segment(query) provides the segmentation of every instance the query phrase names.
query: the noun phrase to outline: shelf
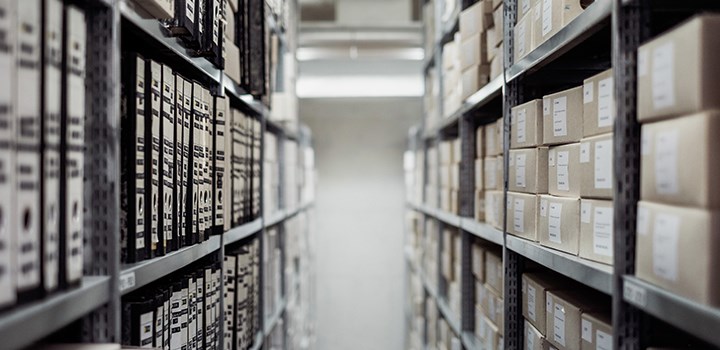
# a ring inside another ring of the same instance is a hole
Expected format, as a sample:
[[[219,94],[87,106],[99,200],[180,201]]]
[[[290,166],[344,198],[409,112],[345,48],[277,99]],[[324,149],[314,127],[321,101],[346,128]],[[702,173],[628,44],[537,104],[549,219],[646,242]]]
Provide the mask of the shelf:
[[[612,10],[612,1],[608,0],[597,0],[587,8],[576,18],[526,56],[513,64],[506,72],[508,82],[514,79],[521,75],[536,70],[555,59],[580,43],[603,27],[609,20]]]
[[[446,302],[446,301],[441,298],[436,298],[438,308],[451,329],[459,338],[462,334],[459,320],[458,316],[453,314]]]
[[[82,279],[80,287],[55,294],[41,300],[9,310],[0,314],[0,337],[3,349],[18,349],[26,347],[60,329],[108,302],[110,297],[110,278],[105,276],[100,277],[92,276],[87,276]]]
[[[269,116],[269,111],[265,105],[261,102],[255,99],[252,95],[248,93],[226,74],[223,72],[222,80],[222,84],[226,92],[232,96],[243,102],[246,107],[256,115],[263,116]]]
[[[122,270],[119,279],[119,288],[122,295],[126,294],[153,282],[194,262],[201,258],[210,254],[218,250],[221,246],[221,237],[217,235],[210,237],[207,241],[169,253],[164,256],[122,266]]]
[[[223,239],[223,245],[232,244],[236,242],[251,236],[259,232],[262,228],[262,218],[258,218],[253,221],[231,229],[224,234]]]
[[[293,217],[303,211],[304,211],[314,204],[311,202],[306,202],[291,210],[284,209],[280,209],[275,213],[270,215],[267,220],[264,224],[264,227],[270,227]]]
[[[266,118],[266,124],[268,128],[268,129],[277,131],[282,133],[287,137],[291,139],[298,140],[298,135],[296,131],[290,129],[281,123],[276,122],[278,121],[271,120]]]
[[[623,299],[643,311],[716,346],[720,346],[720,309],[710,307],[677,295],[646,282],[640,280],[633,276],[626,275],[622,277],[624,282],[623,291]]]
[[[256,339],[254,343],[253,347],[249,348],[252,350],[258,350],[262,349],[264,338],[263,332],[258,332],[256,336]]]
[[[433,217],[449,225],[456,227],[460,227],[461,218],[454,214],[445,212],[435,208],[432,208],[426,205],[416,205],[408,204],[409,207],[413,209],[421,212],[425,214]]]
[[[185,62],[211,81],[220,84],[222,77],[222,70],[217,68],[208,60],[203,57],[194,57],[188,51],[188,49],[181,45],[178,38],[169,36],[165,34],[163,26],[157,19],[151,18],[144,18],[138,14],[126,0],[119,0],[118,4],[121,16],[126,22],[131,24],[148,38],[157,43],[168,52]]]
[[[483,239],[502,246],[504,242],[503,232],[485,223],[478,222],[473,218],[469,218],[461,217],[461,228],[466,231],[474,235]]]
[[[537,243],[510,235],[506,235],[506,240],[507,248],[554,271],[602,292],[608,295],[612,295],[612,267],[583,259],[576,256],[541,246]]]
[[[478,339],[473,332],[466,331],[462,333],[462,335],[461,340],[466,350],[477,350],[484,349],[484,347],[481,340]]]
[[[270,335],[272,331],[277,324],[285,310],[287,305],[287,299],[282,299],[277,310],[266,320],[264,327],[264,332],[265,336]]]

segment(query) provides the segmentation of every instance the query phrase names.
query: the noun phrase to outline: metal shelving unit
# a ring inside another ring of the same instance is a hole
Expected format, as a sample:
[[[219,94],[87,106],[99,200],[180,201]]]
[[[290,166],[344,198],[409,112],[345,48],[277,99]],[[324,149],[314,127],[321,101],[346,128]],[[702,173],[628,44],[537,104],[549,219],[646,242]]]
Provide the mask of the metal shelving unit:
[[[254,235],[263,228],[262,218],[258,218],[251,222],[245,224],[238,227],[233,228],[223,234],[223,245],[227,246],[241,240]]]

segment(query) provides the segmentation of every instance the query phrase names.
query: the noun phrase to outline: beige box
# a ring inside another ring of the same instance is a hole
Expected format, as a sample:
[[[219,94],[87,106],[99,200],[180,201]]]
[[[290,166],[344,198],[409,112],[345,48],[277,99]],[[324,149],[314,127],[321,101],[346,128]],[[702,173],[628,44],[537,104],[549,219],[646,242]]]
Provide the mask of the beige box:
[[[571,254],[577,255],[579,250],[580,222],[580,199],[576,198],[570,198],[558,197],[547,195],[541,195],[540,204],[540,213],[538,229],[540,244],[552,248]]]
[[[581,314],[581,350],[613,349],[613,340],[612,338],[613,332],[611,324],[612,322],[609,312],[590,312]]]
[[[522,276],[522,313],[525,319],[529,321],[539,332],[543,336],[547,335],[546,318],[546,291],[569,287],[567,281],[559,277],[559,275],[546,273],[524,273]]]
[[[485,284],[488,289],[498,295],[502,295],[503,291],[503,274],[502,251],[499,249],[488,249],[485,253]]]
[[[506,228],[508,233],[536,242],[538,241],[537,232],[537,225],[539,213],[539,196],[533,194],[529,194],[512,192],[508,192],[507,197],[507,217]]]
[[[450,190],[450,205],[449,209],[450,213],[457,215],[459,214],[459,208],[458,191],[454,189]]]
[[[233,42],[226,41],[224,46],[226,54],[225,72],[230,79],[237,83],[241,82],[240,59],[240,54],[239,49]]]
[[[504,210],[503,199],[503,191],[491,190],[493,191],[485,191],[485,221],[490,225],[502,231],[503,224],[502,219],[504,215],[503,210]]]
[[[580,14],[583,10],[580,4],[580,0],[539,0],[542,6],[541,21],[541,25],[542,43],[554,35],[561,29],[568,24]]]
[[[576,142],[581,140],[583,132],[583,118],[582,87],[577,87],[543,97],[543,139],[545,145],[549,145]]]
[[[496,130],[496,139],[495,137],[496,147],[499,155],[503,155],[504,147],[504,118],[500,118],[496,120],[496,127],[495,132]]]
[[[503,190],[504,182],[504,158],[502,155],[497,157],[496,170],[496,176],[498,183],[498,190]]]
[[[439,171],[439,173],[440,187],[444,189],[449,189],[451,180],[450,179],[451,176],[450,165],[441,165]]]
[[[532,18],[531,14],[525,14],[518,21],[513,30],[515,47],[515,61],[517,62],[533,50],[533,35]]]
[[[512,149],[521,148],[534,147],[543,144],[543,125],[542,102],[540,98],[517,106],[513,107],[511,112],[512,122],[510,145]]]
[[[550,147],[548,153],[548,192],[553,195],[564,197],[580,197],[581,181],[580,150],[580,142],[560,146]]]
[[[548,350],[550,345],[542,334],[530,324],[526,319],[524,323],[525,334],[524,338],[525,342],[523,349],[528,350]]]
[[[486,216],[485,212],[486,208],[485,201],[485,193],[481,190],[475,190],[474,215],[474,219],[479,222],[483,222],[486,220]]]
[[[493,22],[496,33],[495,39],[492,45],[497,47],[503,42],[504,28],[504,5],[497,7],[493,12]]]
[[[532,48],[533,50],[543,43],[543,39],[542,34],[543,29],[542,25],[543,21],[542,13],[543,5],[543,0],[538,0],[534,2],[531,8],[529,16],[531,16],[532,28]]]
[[[485,152],[484,135],[485,131],[483,126],[479,126],[476,130],[475,137],[476,137],[475,142],[476,143],[475,152],[476,152],[475,157],[479,159],[483,158],[485,156]]]
[[[483,159],[475,159],[475,190],[480,190],[480,191],[484,189],[484,174]]]
[[[616,114],[614,98],[614,85],[613,70],[610,69],[585,80],[583,86],[583,137],[587,137],[612,132]]]
[[[458,190],[459,188],[459,172],[460,164],[458,163],[453,163],[449,166],[450,174],[450,178],[449,187],[453,190]]]
[[[472,244],[472,273],[476,280],[480,282],[484,282],[484,272],[485,267],[484,263],[485,257],[485,251],[484,247],[478,244]]]
[[[450,41],[443,45],[442,56],[442,68],[447,71],[455,67],[457,69],[456,64],[459,64],[459,43],[455,41]]]
[[[502,154],[502,147],[498,147],[499,143],[501,145],[497,139],[498,138],[499,130],[497,130],[498,126],[498,122],[492,122],[484,126],[484,132],[485,152],[485,156],[494,156]]]
[[[484,284],[477,280],[475,280],[475,305],[478,309],[482,315],[483,313],[483,309],[487,303],[487,299],[489,293]]]
[[[440,209],[443,211],[449,212],[451,208],[451,191],[447,188],[441,188],[440,191]]]
[[[483,159],[484,180],[484,190],[498,190],[502,189],[502,179],[498,177],[498,167],[502,165],[499,164],[499,157],[487,157]]]
[[[172,19],[174,16],[174,0],[135,0],[133,1],[139,5],[153,17],[159,19]]]
[[[489,82],[490,78],[490,67],[488,63],[480,66],[475,65],[468,68],[462,73],[462,92],[461,97],[463,101],[465,100]]]
[[[518,0],[517,5],[518,12],[518,16],[523,16],[528,13],[530,13],[531,9],[538,3],[538,0]]]
[[[641,164],[641,199],[660,203],[716,209],[720,209],[720,192],[716,190],[716,182],[720,175],[720,160],[717,156],[717,151],[720,147],[720,139],[718,135],[720,128],[720,111],[708,111],[684,117],[642,125]]]
[[[439,164],[446,165],[450,165],[453,161],[453,148],[451,140],[446,140],[438,143]]]
[[[579,256],[586,259],[610,265],[613,265],[613,219],[614,215],[613,204],[612,200],[603,200],[581,199],[580,230],[580,241]]]
[[[460,60],[461,64],[460,68],[464,71],[472,66],[485,65],[489,64],[487,53],[486,38],[485,33],[481,33],[473,35],[462,41],[460,51]]]
[[[508,186],[510,191],[537,194],[546,194],[548,191],[548,147],[537,147],[539,148],[517,149],[509,151],[508,170]]]
[[[636,273],[637,277],[684,297],[716,307],[720,306],[720,272],[718,268],[720,264],[720,235],[720,212],[701,209],[679,207],[642,201],[638,203],[637,222]]]
[[[581,315],[586,312],[609,309],[610,305],[609,301],[593,292],[584,289],[580,290],[552,290],[547,292],[546,297],[546,323],[548,332],[547,336],[547,340],[559,350],[573,350],[580,349],[581,345]],[[602,304],[607,301],[607,305]]]
[[[503,64],[504,66],[503,57],[503,51],[504,49],[502,44],[497,48],[498,52],[495,58],[491,60],[490,67],[490,81],[498,77],[503,75],[504,71]]]
[[[481,325],[479,330],[480,332],[480,339],[484,341],[486,345],[486,349],[498,350],[498,344],[502,336],[501,335],[499,330],[487,316],[483,315]]]
[[[483,0],[477,2],[473,5],[462,11],[459,16],[459,29],[460,35],[464,40],[472,36],[480,33],[492,25],[492,2],[489,0]]]
[[[453,281],[454,268],[454,264],[452,263],[452,259],[449,253],[445,252],[443,252],[442,254],[441,252],[441,257],[442,269],[443,277],[449,281]]]
[[[483,304],[483,313],[496,327],[499,333],[502,334],[504,327],[504,312],[503,308],[504,304],[503,301],[502,296],[498,295],[489,288],[487,291],[487,296],[485,304]]]
[[[613,195],[614,182],[613,161],[613,134],[606,134],[583,139],[580,145],[580,153],[579,157],[580,167],[580,195],[584,198],[589,198],[612,199]]]
[[[454,164],[459,164],[461,161],[462,157],[462,153],[461,140],[458,138],[454,138],[456,139],[451,140],[452,154],[451,163]]]
[[[487,29],[485,33],[485,50],[488,62],[492,62],[492,61],[497,55],[497,46],[496,48],[497,35],[503,35],[496,28],[495,26],[494,26]]]
[[[720,15],[705,14],[697,16],[643,45],[638,49],[637,92],[638,120],[642,122],[697,112],[703,110],[716,109],[720,108],[720,101],[717,97],[720,92],[720,65],[716,64],[720,61],[720,38],[716,35],[720,29]]]

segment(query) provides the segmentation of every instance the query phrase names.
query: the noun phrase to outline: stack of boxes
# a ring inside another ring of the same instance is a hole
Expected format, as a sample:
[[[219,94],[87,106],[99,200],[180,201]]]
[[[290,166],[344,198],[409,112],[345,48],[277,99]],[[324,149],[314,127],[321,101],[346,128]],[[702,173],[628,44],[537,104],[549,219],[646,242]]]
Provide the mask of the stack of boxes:
[[[424,97],[425,119],[425,125],[426,129],[433,129],[438,125],[440,118],[438,99],[440,94],[439,91],[439,82],[435,70],[429,69],[425,78],[425,92]]]
[[[280,177],[279,156],[278,152],[279,144],[276,135],[270,132],[265,132],[264,141],[264,157],[263,174],[264,180],[263,185],[264,189],[263,204],[264,208],[263,211],[264,215],[270,215],[279,210],[280,200]]]
[[[492,0],[480,0],[460,13],[459,20],[460,56],[460,68],[462,79],[460,101],[464,100],[477,91],[490,80],[490,60],[496,56],[495,44],[496,40],[494,27],[492,27],[493,19]]]
[[[550,349],[555,348],[560,350],[583,349],[612,349],[612,332],[609,297],[575,283],[557,275],[542,272],[524,273],[522,279],[522,311],[525,321],[524,337],[525,341],[525,349],[532,350]]]
[[[463,100],[462,81],[462,65],[460,57],[461,43],[460,33],[455,33],[454,40],[443,45],[442,60],[443,117],[447,118],[460,108]]]
[[[502,0],[493,0],[493,25],[488,29],[487,34],[488,59],[490,63],[490,78],[491,80],[502,75],[504,70],[504,4]]]
[[[424,288],[421,280],[417,274],[411,273],[410,278],[409,297],[411,321],[409,326],[408,339],[407,339],[410,349],[420,349],[423,347],[425,336],[425,325],[426,319],[424,315],[424,308],[425,304],[424,293]]]
[[[462,348],[461,343],[459,338],[451,329],[448,323],[444,318],[440,318],[438,325],[438,335],[437,350],[461,350]],[[427,344],[433,344],[432,342]]]
[[[441,253],[442,275],[445,282],[447,300],[453,315],[460,315],[461,308],[460,297],[461,267],[460,253],[461,251],[461,239],[460,234],[456,228],[445,228],[443,232],[443,243]]]
[[[479,203],[478,182],[478,177],[481,177],[484,191],[484,204],[485,208],[484,213],[485,222],[502,231],[503,227],[504,208],[503,201],[504,164],[503,153],[503,133],[504,127],[502,118],[495,121],[477,129],[476,133],[477,151],[482,148],[483,161],[481,166],[476,162],[476,207]],[[479,212],[475,216],[481,216]]]
[[[475,334],[478,339],[482,340],[488,349],[502,349],[504,329],[503,276],[502,250],[496,245],[485,245],[475,242],[472,246],[472,272],[475,282]]]
[[[437,208],[439,203],[438,186],[438,168],[439,164],[438,159],[438,148],[435,146],[431,146],[427,148],[427,182],[425,186],[425,204],[433,208]]]
[[[459,213],[458,206],[459,176],[459,170],[461,159],[461,146],[460,139],[456,138],[451,140],[441,141],[439,144],[440,176],[440,209],[457,215]]]
[[[439,243],[437,231],[438,233],[437,221],[429,218],[425,220],[425,229],[423,233],[422,249],[422,253],[420,257],[422,271],[424,271],[425,276],[432,285],[438,285],[437,277],[438,275],[438,250],[437,248]]]
[[[573,0],[518,0],[518,19],[513,31],[515,44],[514,59],[516,62],[525,56],[551,37],[578,16],[591,1]]]
[[[700,15],[638,48],[638,119],[641,124],[641,185],[637,216],[637,238],[636,273],[638,277],[684,297],[716,307],[720,305],[720,275],[717,268],[720,262],[720,240],[717,234],[720,228],[720,195],[713,181],[720,175],[720,161],[715,153],[720,147],[719,131],[720,127],[720,101],[717,97],[720,86],[717,62],[720,52],[720,42],[715,34],[720,28],[720,15]]]

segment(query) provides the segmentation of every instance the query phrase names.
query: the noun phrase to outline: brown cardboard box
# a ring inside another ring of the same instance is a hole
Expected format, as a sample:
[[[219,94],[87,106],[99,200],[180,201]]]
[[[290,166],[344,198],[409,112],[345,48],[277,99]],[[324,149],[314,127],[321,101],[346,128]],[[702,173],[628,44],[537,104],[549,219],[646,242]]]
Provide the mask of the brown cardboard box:
[[[511,234],[528,239],[535,242],[538,242],[537,231],[537,225],[539,213],[539,197],[534,194],[529,194],[513,192],[508,192],[507,215],[506,230]]]
[[[579,0],[540,0],[542,7],[542,20],[541,25],[542,41],[544,42],[555,34],[561,29],[568,24],[583,11]]]
[[[503,51],[504,49],[502,44],[497,48],[498,52],[495,58],[491,61],[490,66],[490,79],[492,80],[504,74],[504,70],[503,65],[504,65],[503,58]]]
[[[573,350],[580,349],[581,345],[581,315],[585,312],[589,312],[610,309],[609,299],[588,290],[581,289],[579,290],[556,290],[548,291],[546,295],[546,322],[548,333],[546,339],[560,350]]]
[[[716,307],[720,306],[720,272],[718,268],[720,264],[720,238],[717,234],[720,230],[720,212],[673,206],[641,201],[638,205],[636,261],[636,273],[637,277],[659,286],[669,291],[693,300]]]
[[[495,26],[494,26],[487,29],[485,33],[485,50],[488,62],[492,62],[492,60],[496,57],[497,53],[497,49],[496,45],[497,39],[497,35],[502,35],[496,28]]]
[[[566,197],[580,197],[581,185],[580,148],[580,143],[573,143],[560,146],[550,147],[548,154],[548,191],[551,195]]]
[[[485,251],[484,247],[478,244],[472,244],[472,271],[473,275],[478,282],[484,282],[484,270],[485,268],[484,264],[485,256]]]
[[[504,5],[500,5],[500,6],[496,8],[493,12],[493,22],[496,33],[495,40],[492,45],[496,47],[500,45],[503,41],[504,29]]]
[[[543,43],[542,31],[543,31],[542,23],[543,19],[542,14],[543,0],[538,0],[534,2],[531,8],[530,13],[531,14],[527,15],[532,17],[531,21],[532,25],[532,48],[533,50]]]
[[[486,220],[485,209],[486,211],[485,198],[485,193],[481,190],[475,191],[474,216],[475,220],[479,222],[483,222]]]
[[[548,273],[524,273],[522,276],[522,313],[525,319],[529,321],[539,332],[543,336],[547,335],[547,331],[545,314],[546,314],[546,291],[562,288],[569,288],[570,286],[567,281],[554,274]]]
[[[580,222],[580,200],[577,198],[570,198],[556,197],[548,195],[541,195],[540,204],[540,215],[538,228],[540,244],[552,248],[572,254],[577,255],[579,250]]]
[[[544,194],[548,192],[548,147],[537,147],[539,148],[517,149],[509,150],[508,171],[508,186],[510,191],[539,194]]]
[[[502,190],[504,185],[504,158],[502,155],[497,157],[496,177],[498,181],[499,190]]]
[[[484,284],[477,280],[475,280],[475,305],[480,311],[482,314],[482,309],[487,303],[488,292]]]
[[[484,140],[484,128],[483,126],[479,126],[476,130],[475,140],[476,144],[475,151],[476,152],[475,157],[479,159],[483,158],[485,156],[484,147],[485,149]]]
[[[613,195],[614,174],[613,169],[613,134],[605,134],[584,139],[580,144],[580,178],[581,182],[580,189],[580,195],[584,198],[591,198],[612,199]]]
[[[511,113],[512,118],[511,139],[511,149],[519,148],[534,147],[543,144],[543,127],[542,100],[538,99],[513,107]]]
[[[490,67],[488,63],[480,66],[475,65],[468,68],[462,74],[462,92],[461,97],[463,101],[479,90],[481,88],[487,84],[490,79]]]
[[[483,190],[484,188],[484,176],[483,159],[475,159],[475,189],[478,190]]]
[[[485,255],[485,284],[488,289],[498,295],[502,295],[503,291],[503,274],[502,251],[499,249],[487,249]]]
[[[484,178],[484,190],[498,190],[502,189],[502,179],[498,177],[498,166],[500,166],[498,163],[499,157],[486,157],[483,162]]]
[[[614,99],[614,85],[613,70],[609,69],[585,80],[583,86],[583,137],[587,137],[612,132],[616,113]]]
[[[471,36],[461,42],[460,55],[460,60],[461,64],[460,68],[464,71],[472,66],[483,65],[487,65],[489,62],[487,54],[486,38],[485,33],[479,33]]]
[[[642,45],[638,50],[638,75],[637,96],[638,120],[642,122],[680,115],[694,113],[698,111],[720,108],[720,101],[717,97],[720,92],[720,80],[716,79],[720,74],[720,39],[717,34],[720,29],[720,15],[705,14],[697,16],[668,32]]]
[[[613,218],[614,214],[613,207],[613,202],[610,200],[603,200],[581,199],[580,240],[579,256],[586,259],[610,265],[613,265]]]
[[[502,231],[503,222],[502,221],[504,216],[503,209],[504,211],[503,198],[503,191],[491,190],[493,191],[485,191],[485,221],[490,225]]]
[[[549,145],[576,142],[581,141],[583,130],[583,118],[582,87],[577,87],[543,97],[543,139],[545,145]]]
[[[525,334],[524,341],[525,339],[525,344],[523,349],[528,350],[549,350],[549,344],[543,335],[531,324],[526,320],[524,322]]]
[[[720,209],[720,192],[715,189],[715,182],[720,176],[720,160],[716,152],[720,147],[720,140],[717,136],[720,129],[720,111],[708,111],[684,117],[642,125],[641,166],[641,199],[660,203],[716,209]]]
[[[609,312],[591,312],[589,313],[583,313],[581,317],[581,350],[613,349],[613,341],[612,336],[613,332],[611,324],[612,322]]]
[[[532,17],[530,14],[526,14],[518,20],[513,32],[514,33],[515,53],[515,61],[518,61],[524,57],[533,50],[532,31]]]
[[[503,301],[502,296],[497,295],[495,292],[488,288],[486,302],[483,306],[483,314],[496,326],[498,333],[503,334],[504,324],[503,316],[504,318]]]
[[[463,40],[472,36],[480,33],[492,25],[492,2],[489,0],[483,0],[477,2],[460,13],[459,18],[459,31]]]
[[[502,154],[502,141],[497,139],[500,132],[497,128],[502,125],[495,122],[484,125],[485,156],[494,156]]]

